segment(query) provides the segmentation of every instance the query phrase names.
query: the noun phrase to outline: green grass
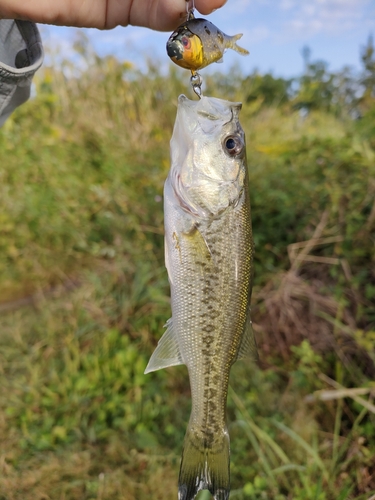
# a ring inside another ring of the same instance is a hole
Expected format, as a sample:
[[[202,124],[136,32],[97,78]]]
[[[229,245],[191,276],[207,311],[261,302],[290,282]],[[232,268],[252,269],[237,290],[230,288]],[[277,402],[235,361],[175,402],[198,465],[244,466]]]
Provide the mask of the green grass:
[[[176,499],[180,452],[191,405],[186,367],[177,367],[145,376],[143,371],[170,314],[168,279],[164,268],[162,190],[169,167],[169,142],[175,116],[177,94],[187,92],[188,78],[173,70],[165,78],[151,65],[146,75],[112,58],[101,59],[88,50],[84,70],[64,60],[59,67],[45,68],[36,78],[36,97],[17,111],[0,131],[0,460],[0,500]],[[375,343],[374,208],[375,153],[367,114],[359,124],[343,110],[338,114],[316,109],[303,118],[293,107],[293,98],[268,107],[262,98],[245,100],[248,79],[239,75],[235,84],[206,78],[210,95],[245,101],[241,116],[246,134],[256,252],[253,312],[262,366],[239,364],[233,367],[228,405],[233,500],[365,500],[375,493],[374,477],[375,417],[370,404],[374,394],[324,400],[321,391],[358,387],[373,388]],[[325,243],[312,248],[302,263],[289,273],[288,245],[311,239],[318,228]],[[199,500],[209,500],[208,492],[201,492]]]

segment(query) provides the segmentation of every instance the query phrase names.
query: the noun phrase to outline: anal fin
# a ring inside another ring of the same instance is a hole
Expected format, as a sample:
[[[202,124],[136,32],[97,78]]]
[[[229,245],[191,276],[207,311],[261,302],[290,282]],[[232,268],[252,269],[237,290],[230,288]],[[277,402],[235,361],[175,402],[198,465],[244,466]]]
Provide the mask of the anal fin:
[[[249,359],[257,360],[259,359],[255,337],[250,316],[250,310],[247,317],[241,342],[237,356],[237,360],[242,359]]]
[[[160,369],[182,364],[184,364],[180,351],[176,336],[173,327],[172,317],[166,323],[167,330],[163,335],[149,361],[144,373],[146,374]]]

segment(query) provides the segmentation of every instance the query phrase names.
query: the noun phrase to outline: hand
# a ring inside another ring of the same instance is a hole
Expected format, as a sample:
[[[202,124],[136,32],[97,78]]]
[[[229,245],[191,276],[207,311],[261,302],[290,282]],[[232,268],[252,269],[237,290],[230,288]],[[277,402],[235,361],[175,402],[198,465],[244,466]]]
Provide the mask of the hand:
[[[0,18],[21,19],[42,23],[82,27],[93,27],[101,29],[111,29],[118,25],[127,26],[128,24],[147,27],[155,30],[166,31],[173,30],[186,19],[186,0],[0,0]],[[201,14],[206,15],[223,5],[226,0],[195,0],[195,6]]]

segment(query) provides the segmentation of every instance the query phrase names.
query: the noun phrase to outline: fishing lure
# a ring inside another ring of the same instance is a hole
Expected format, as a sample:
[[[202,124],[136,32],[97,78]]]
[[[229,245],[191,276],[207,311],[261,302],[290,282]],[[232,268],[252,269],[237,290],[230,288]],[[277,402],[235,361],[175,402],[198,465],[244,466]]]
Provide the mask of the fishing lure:
[[[204,19],[190,18],[175,31],[171,35],[167,43],[167,52],[172,61],[181,67],[191,70],[193,74],[197,71],[205,67],[214,62],[221,62],[225,51],[229,48],[234,50],[243,55],[250,54],[247,50],[237,45],[237,41],[244,35],[240,34],[232,36],[227,35],[210,22]]]
[[[218,28],[212,23],[202,18],[196,19],[194,15],[194,0],[186,0],[187,20],[174,31],[169,38],[166,46],[168,55],[174,63],[191,71],[191,83],[194,91],[200,99],[202,93],[201,89],[202,81],[198,71],[203,68],[214,62],[222,62],[224,52],[229,48],[234,50],[243,55],[250,54],[247,50],[237,45],[237,41],[244,35],[240,34],[232,36],[227,35]]]

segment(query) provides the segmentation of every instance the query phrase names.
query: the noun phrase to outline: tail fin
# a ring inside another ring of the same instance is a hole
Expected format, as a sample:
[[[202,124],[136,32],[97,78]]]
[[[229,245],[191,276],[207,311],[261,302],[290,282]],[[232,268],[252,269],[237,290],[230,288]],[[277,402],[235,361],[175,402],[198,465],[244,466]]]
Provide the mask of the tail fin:
[[[236,51],[242,55],[248,55],[249,53],[249,51],[243,48],[236,44],[236,41],[240,39],[243,35],[244,34],[239,34],[232,36],[230,39],[230,48]]]
[[[225,428],[219,437],[215,434],[214,443],[209,447],[192,432],[189,426],[185,437],[179,479],[179,483],[178,500],[193,500],[199,491],[205,489],[209,490],[215,500],[228,500],[230,491],[229,470],[229,435]]]

